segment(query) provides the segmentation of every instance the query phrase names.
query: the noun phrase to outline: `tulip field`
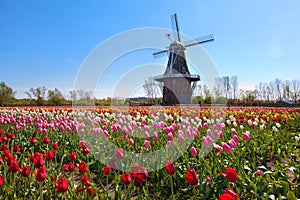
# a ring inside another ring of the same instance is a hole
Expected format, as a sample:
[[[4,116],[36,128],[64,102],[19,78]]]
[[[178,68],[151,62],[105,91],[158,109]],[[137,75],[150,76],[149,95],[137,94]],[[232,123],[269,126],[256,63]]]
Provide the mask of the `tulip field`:
[[[223,200],[248,199],[286,199],[295,200],[300,198],[300,108],[220,107],[179,106],[175,107],[118,107],[12,107],[0,108],[0,199],[193,199],[219,199]]]

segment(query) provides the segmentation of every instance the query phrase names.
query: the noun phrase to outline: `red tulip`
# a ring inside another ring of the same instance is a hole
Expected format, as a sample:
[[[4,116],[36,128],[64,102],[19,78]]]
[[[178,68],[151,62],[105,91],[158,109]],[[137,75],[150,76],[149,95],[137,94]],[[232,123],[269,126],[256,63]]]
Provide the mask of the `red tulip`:
[[[110,173],[110,168],[107,164],[106,166],[102,168],[103,171],[105,175],[109,175]]]
[[[12,160],[9,166],[9,167],[8,171],[11,172],[13,172],[14,173],[19,171],[19,164],[16,160]]]
[[[31,144],[35,145],[37,141],[36,140],[35,138],[30,138],[30,140],[29,140]]]
[[[15,135],[9,132],[7,132],[5,136],[9,139],[14,140],[15,139]]]
[[[60,178],[58,182],[54,182],[54,183],[56,187],[59,192],[66,192],[68,189],[68,179],[64,178]]]
[[[84,146],[82,150],[79,151],[85,154],[89,154],[91,151],[88,146]]]
[[[235,183],[237,181],[238,177],[237,172],[236,173],[235,169],[231,168],[226,168],[225,171],[225,173],[221,172],[221,175],[228,179],[228,181]]]
[[[172,176],[173,174],[174,176],[174,174],[176,170],[176,169],[173,163],[169,161],[166,161],[165,168],[168,174]]]
[[[73,172],[75,169],[74,163],[70,162],[68,164],[68,170],[69,172]]]
[[[1,144],[0,151],[7,150],[8,146],[7,144],[3,144],[2,146]]]
[[[136,165],[138,166],[135,166],[131,168],[132,176],[134,180],[134,185],[137,187],[141,186],[143,182],[144,181],[148,179],[148,172],[144,167],[140,166]]]
[[[78,167],[79,171],[81,174],[87,173],[90,171],[86,168],[86,164],[83,160],[79,165]]]
[[[56,181],[56,176],[51,176],[51,180],[52,182]]]
[[[191,168],[188,168],[187,173],[186,171],[186,175],[185,177],[189,185],[194,186],[198,184],[198,176],[196,170]]]
[[[84,186],[90,186],[91,184],[90,180],[89,180],[88,176],[83,176],[85,177],[80,178],[81,182]]]
[[[76,160],[76,152],[71,152],[69,156],[70,160]]]
[[[89,196],[93,196],[94,192],[93,188],[90,187],[88,188],[87,189]]]
[[[230,188],[226,188],[226,193],[232,195],[235,199],[239,199],[239,195],[232,189]]]
[[[46,179],[47,175],[47,169],[43,166],[41,167],[37,170],[38,171],[33,173],[36,175],[36,180],[40,182],[44,181]]]
[[[0,188],[5,182],[5,180],[3,175],[1,176],[0,177]]]
[[[122,180],[125,185],[129,185],[131,182],[131,180],[130,173],[126,173],[122,175],[121,176]]]
[[[30,167],[29,166],[25,166],[21,168],[20,167],[19,172],[22,176],[27,177],[30,173]]]
[[[50,142],[50,138],[49,137],[46,137],[42,138],[43,143],[45,144],[49,144]]]
[[[43,155],[41,153],[38,152],[34,153],[34,154],[30,156],[30,161],[34,163],[35,168],[39,168],[43,166],[44,166],[44,162]]]
[[[47,151],[45,154],[45,156],[47,160],[47,161],[51,161],[54,157],[55,156],[55,152],[53,151]]]
[[[237,200],[239,199],[239,195],[232,189],[230,188],[226,188],[226,192],[223,194],[219,196],[219,200]]]
[[[68,172],[69,170],[68,165],[64,164],[62,167],[65,172]]]
[[[80,188],[75,190],[76,195],[77,194],[87,189],[86,188],[85,186],[84,188]]]
[[[229,194],[225,193],[219,196],[219,200],[235,200],[235,198]]]
[[[16,152],[20,152],[21,150],[21,149],[18,145],[14,145],[13,147],[13,151]]]
[[[123,150],[120,148],[116,150],[115,149],[114,154],[117,158],[118,159],[123,159],[124,157]]]
[[[58,150],[58,143],[56,142],[55,141],[52,145],[53,150]]]
[[[2,155],[5,161],[7,162],[9,162],[7,161],[11,159],[10,150],[9,150],[6,149],[2,151]]]

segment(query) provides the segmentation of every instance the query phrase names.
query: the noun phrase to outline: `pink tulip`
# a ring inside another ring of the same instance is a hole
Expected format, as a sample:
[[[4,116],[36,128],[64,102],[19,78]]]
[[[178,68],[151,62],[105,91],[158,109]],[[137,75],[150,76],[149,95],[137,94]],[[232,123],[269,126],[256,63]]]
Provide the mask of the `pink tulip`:
[[[256,173],[256,175],[261,176],[263,173],[263,171],[261,170],[257,170]]]
[[[204,128],[208,129],[209,127],[210,126],[206,123],[204,123]]]
[[[216,150],[220,150],[219,151],[223,149],[224,148],[219,145],[214,143],[213,146]]]
[[[242,132],[242,136],[245,141],[249,141],[250,139],[250,137],[248,133]]]
[[[152,136],[152,140],[155,141],[157,141],[158,140],[158,136],[157,132],[154,131]]]
[[[150,149],[150,141],[146,140],[144,141],[144,145],[147,151],[151,150]]]
[[[184,137],[183,133],[178,133],[178,138],[180,142],[184,142]]]
[[[206,147],[210,145],[209,144],[207,140],[207,137],[202,137],[202,145]]]
[[[172,141],[168,141],[166,145],[167,148],[170,148],[171,147]]]
[[[179,124],[177,124],[177,130],[181,130],[181,125]]]
[[[210,129],[209,128],[206,132],[207,136],[212,137],[212,133]]]
[[[189,130],[191,129],[187,129],[186,131],[186,135],[187,137],[191,137],[192,135],[191,131]]]
[[[220,137],[220,132],[219,134],[218,130],[216,130],[214,131],[214,135],[216,138]]]
[[[204,180],[208,183],[212,182],[211,181],[211,178],[209,177],[208,177]]]
[[[234,135],[234,140],[236,143],[240,142],[240,140],[238,136],[236,135]]]
[[[150,130],[149,126],[145,125],[144,128],[145,131],[149,131]]]
[[[234,139],[231,139],[229,142],[230,147],[232,148],[236,148],[237,145]]]
[[[202,124],[198,124],[197,128],[199,129],[197,130],[202,130]]]
[[[226,153],[230,153],[232,150],[232,148],[227,144],[223,142],[222,141],[222,146],[223,148]]]
[[[108,131],[106,130],[104,130],[103,133],[105,137],[109,137],[110,135]]]
[[[173,141],[174,139],[173,134],[171,133],[168,134],[168,139],[169,141]]]
[[[214,143],[213,139],[209,136],[207,136],[206,139],[209,145],[212,145]]]
[[[145,138],[149,138],[150,136],[148,132],[146,131],[145,130],[144,137]]]
[[[197,152],[196,148],[192,147],[191,150],[192,157],[193,155],[194,157],[197,156],[198,152]]]
[[[235,129],[232,129],[232,134],[234,135],[238,135]]]
[[[130,146],[134,146],[134,141],[135,140],[131,139],[129,141]]]

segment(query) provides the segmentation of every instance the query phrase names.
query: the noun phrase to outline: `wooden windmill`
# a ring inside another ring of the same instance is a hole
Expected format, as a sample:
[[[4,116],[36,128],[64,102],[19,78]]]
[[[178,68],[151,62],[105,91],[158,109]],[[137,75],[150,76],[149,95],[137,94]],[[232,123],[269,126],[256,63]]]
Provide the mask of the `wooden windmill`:
[[[163,95],[163,100],[162,104],[164,105],[187,104],[191,104],[192,92],[196,85],[196,82],[200,80],[200,76],[198,75],[190,74],[184,52],[186,49],[188,47],[209,42],[214,41],[213,34],[208,35],[186,42],[181,42],[177,14],[173,14],[171,17],[171,21],[173,33],[174,40],[166,50],[160,51],[152,54],[155,58],[168,54],[168,62],[167,67],[163,75],[154,77],[156,81],[161,82],[162,89]],[[167,34],[165,35],[168,37],[171,35]]]

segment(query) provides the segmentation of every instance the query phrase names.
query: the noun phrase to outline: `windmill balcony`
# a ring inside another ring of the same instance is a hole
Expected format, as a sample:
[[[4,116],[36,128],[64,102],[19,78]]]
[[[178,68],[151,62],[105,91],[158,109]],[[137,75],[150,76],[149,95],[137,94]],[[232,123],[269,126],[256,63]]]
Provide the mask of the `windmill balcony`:
[[[192,82],[201,80],[199,75],[191,74],[180,74],[176,73],[178,74],[171,74],[163,75],[155,76],[154,78],[155,80],[161,82],[165,82],[163,81],[167,79],[180,78],[185,78],[190,81]]]

